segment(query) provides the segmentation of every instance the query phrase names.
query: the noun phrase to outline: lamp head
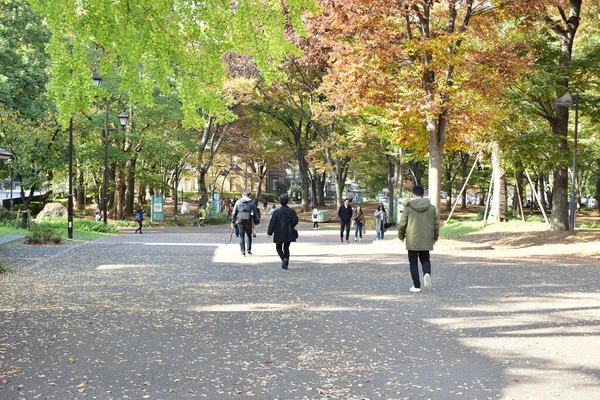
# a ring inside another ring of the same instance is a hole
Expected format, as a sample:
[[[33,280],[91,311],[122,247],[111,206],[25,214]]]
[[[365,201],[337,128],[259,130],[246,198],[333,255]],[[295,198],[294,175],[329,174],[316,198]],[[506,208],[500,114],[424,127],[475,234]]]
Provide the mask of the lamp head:
[[[98,88],[100,88],[102,84],[103,78],[95,71],[93,71],[92,77],[94,85]]]
[[[129,118],[128,114],[123,111],[123,112],[120,113],[118,117],[119,119],[120,125],[124,128],[127,124]]]

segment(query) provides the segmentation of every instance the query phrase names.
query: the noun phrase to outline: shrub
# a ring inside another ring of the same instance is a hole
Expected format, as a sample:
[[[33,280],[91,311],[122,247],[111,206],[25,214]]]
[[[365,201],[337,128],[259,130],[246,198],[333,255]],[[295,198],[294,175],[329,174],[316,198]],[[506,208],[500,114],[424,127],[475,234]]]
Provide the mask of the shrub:
[[[7,223],[14,224],[18,214],[18,212],[13,210],[8,210],[4,207],[0,207],[0,223]]]
[[[211,225],[215,225],[224,224],[229,222],[227,213],[224,212],[213,215],[207,215],[206,219],[205,220],[205,224]]]
[[[34,244],[40,244],[53,243],[58,244],[62,242],[62,233],[56,231],[54,228],[38,226],[33,226],[31,232],[31,234],[26,237],[27,243]]]
[[[119,231],[115,225],[111,224],[104,225],[103,222],[89,219],[85,219],[75,218],[73,222],[74,229],[82,231],[86,231],[102,233],[119,233]],[[67,218],[45,218],[40,222],[35,224],[38,227],[50,228],[54,229],[67,230],[68,222]]]
[[[41,212],[44,207],[44,203],[43,202],[32,201],[29,205],[29,210],[32,216],[32,217],[36,215],[40,212]]]

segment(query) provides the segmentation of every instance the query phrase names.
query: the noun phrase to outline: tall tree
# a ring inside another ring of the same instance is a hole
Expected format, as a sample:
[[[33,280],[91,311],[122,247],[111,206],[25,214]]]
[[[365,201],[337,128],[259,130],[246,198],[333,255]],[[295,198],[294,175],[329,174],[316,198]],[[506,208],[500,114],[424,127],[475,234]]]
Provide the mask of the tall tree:
[[[453,129],[453,120],[469,121],[469,125],[485,125],[487,120],[478,111],[477,106],[480,99],[494,97],[520,70],[527,68],[527,62],[521,58],[521,42],[506,39],[512,36],[511,25],[499,23],[506,14],[499,12],[508,2],[479,2],[472,0],[414,0],[396,1],[374,0],[360,3],[349,0],[322,0],[323,12],[319,33],[329,38],[326,44],[332,48],[332,61],[330,73],[326,76],[323,88],[336,105],[351,109],[360,109],[367,105],[376,104],[387,108],[391,117],[404,121],[407,128],[398,133],[403,136],[412,136],[426,144],[429,157],[429,195],[433,204],[439,207],[440,199],[442,155],[448,134],[457,135],[465,134],[463,129]]]

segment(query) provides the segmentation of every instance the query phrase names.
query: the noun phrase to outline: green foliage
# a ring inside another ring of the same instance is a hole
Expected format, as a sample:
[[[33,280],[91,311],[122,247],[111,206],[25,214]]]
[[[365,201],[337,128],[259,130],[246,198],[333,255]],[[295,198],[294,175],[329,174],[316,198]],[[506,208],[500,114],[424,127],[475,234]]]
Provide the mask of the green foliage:
[[[0,273],[2,273],[10,271],[11,269],[7,267],[6,266],[3,262],[2,264],[1,258],[1,254],[0,257]]]
[[[14,224],[15,219],[17,218],[18,212],[14,210],[9,210],[5,208],[0,206],[0,224],[8,223],[13,224]]]
[[[45,47],[50,39],[50,33],[47,26],[43,24],[41,16],[33,11],[26,1],[15,0],[0,1],[0,103],[7,109],[18,112],[24,117],[29,119],[41,117],[45,109],[44,100],[46,85],[48,78],[47,66],[48,62],[48,56],[45,51]]]
[[[205,222],[206,225],[217,225],[224,224],[229,222],[228,218],[228,214],[226,212],[222,212],[214,215],[207,215]]]
[[[302,15],[307,10],[317,10],[313,0],[289,0],[285,2],[239,2],[233,3],[214,0],[194,3],[193,7],[186,3],[163,0],[114,1],[94,0],[83,2],[66,2],[62,0],[32,0],[32,4],[44,17],[53,35],[48,49],[53,61],[53,74],[49,90],[59,109],[63,125],[77,109],[86,109],[93,101],[95,92],[90,77],[90,65],[105,77],[113,73],[123,77],[118,91],[131,93],[132,103],[150,104],[155,84],[165,93],[175,83],[184,114],[184,125],[188,127],[203,127],[205,121],[198,109],[215,116],[221,122],[232,117],[221,91],[225,71],[222,62],[223,55],[232,51],[252,54],[264,77],[269,80],[280,75],[278,68],[286,56],[298,53],[297,48],[284,35],[287,20],[296,28],[302,27]],[[92,43],[104,52],[89,50]]]
[[[45,204],[43,202],[33,201],[29,203],[29,207],[28,208],[32,215],[33,216],[37,215],[37,214],[43,210]]]
[[[582,224],[577,228],[586,229],[600,229],[600,224],[596,223],[597,222],[593,222],[589,224]]]
[[[104,225],[102,221],[97,221],[90,219],[86,219],[74,218],[73,224],[74,230],[103,233],[120,233],[116,226],[116,221],[114,225],[112,220],[110,224]],[[66,218],[45,218],[40,222],[34,223],[37,227],[53,229],[66,231],[67,229],[68,222]],[[133,224],[137,227],[137,222]]]
[[[49,243],[60,244],[63,240],[61,232],[57,232],[54,228],[45,226],[35,225],[37,226],[32,227],[31,234],[26,237],[27,243],[32,244],[45,244]]]

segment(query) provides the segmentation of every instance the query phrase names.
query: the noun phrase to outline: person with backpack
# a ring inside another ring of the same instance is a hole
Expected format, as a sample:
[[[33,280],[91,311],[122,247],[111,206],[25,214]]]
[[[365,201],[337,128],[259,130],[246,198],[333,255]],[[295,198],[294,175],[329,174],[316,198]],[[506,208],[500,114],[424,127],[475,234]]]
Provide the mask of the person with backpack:
[[[315,207],[312,212],[312,215],[313,229],[320,229],[318,220],[319,214],[319,212],[318,207]]]
[[[144,213],[147,211],[143,208],[145,207],[140,207],[137,211],[135,217],[135,221],[138,222],[139,227],[136,229],[134,233],[136,233],[139,231],[140,234],[142,234],[142,228],[144,217]]]
[[[242,194],[242,198],[236,202],[233,207],[232,220],[232,229],[236,226],[238,227],[240,236],[240,249],[243,256],[247,253],[251,256],[252,238],[252,226],[257,220],[257,213],[256,206],[250,197],[252,192],[245,190]],[[246,236],[247,238],[247,250],[246,247]]]
[[[200,205],[197,211],[198,225],[199,227],[203,227],[206,225],[204,225],[206,217],[206,211],[203,204],[200,204]]]
[[[288,207],[289,199],[286,193],[280,197],[281,208],[275,209],[271,217],[267,231],[267,234],[269,238],[273,237],[273,241],[276,245],[276,250],[282,262],[282,269],[287,270],[289,262],[290,254],[289,249],[291,242],[295,242],[297,237],[297,232],[295,228],[299,221],[296,211],[292,208]]]

